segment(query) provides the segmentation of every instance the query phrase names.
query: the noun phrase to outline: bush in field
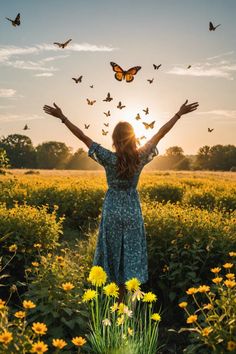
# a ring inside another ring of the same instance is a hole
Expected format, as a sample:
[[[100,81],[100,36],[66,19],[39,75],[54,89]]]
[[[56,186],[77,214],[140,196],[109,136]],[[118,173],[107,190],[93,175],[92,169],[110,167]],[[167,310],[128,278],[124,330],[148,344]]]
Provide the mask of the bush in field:
[[[175,322],[178,315],[175,310],[176,298],[181,296],[188,287],[194,283],[199,284],[208,278],[208,268],[214,266],[220,261],[224,260],[226,252],[236,247],[235,231],[236,227],[235,216],[226,215],[216,211],[210,212],[196,208],[186,207],[184,208],[179,205],[151,203],[143,203],[143,211],[147,234],[149,262],[149,284],[157,293],[162,294],[162,299],[164,307],[169,311],[169,321]]]
[[[144,195],[148,195],[148,198],[155,201],[167,203],[168,202],[174,203],[179,202],[181,202],[184,192],[184,190],[182,186],[175,185],[169,184],[162,184],[164,183],[152,185],[151,184],[143,185],[140,191],[141,198],[146,196]]]
[[[17,250],[14,260],[9,266],[8,270],[9,270],[11,277],[11,281],[19,280],[23,278],[24,274],[24,268],[28,266],[34,258],[37,253],[37,248],[35,248],[35,244],[41,244],[43,248],[49,250],[54,248],[57,246],[59,237],[62,232],[62,225],[63,217],[56,221],[56,210],[49,214],[46,205],[39,208],[26,205],[22,205],[20,206],[16,204],[13,208],[7,209],[6,204],[0,204],[0,235],[8,234],[1,246],[0,253],[0,257],[4,255],[6,257],[11,258],[11,255]]]

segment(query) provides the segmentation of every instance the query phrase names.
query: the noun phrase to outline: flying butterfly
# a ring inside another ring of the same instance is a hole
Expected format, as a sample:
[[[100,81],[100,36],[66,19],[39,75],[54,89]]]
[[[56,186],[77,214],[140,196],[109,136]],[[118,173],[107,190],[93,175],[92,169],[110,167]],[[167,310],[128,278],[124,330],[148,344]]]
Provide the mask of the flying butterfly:
[[[81,75],[80,77],[76,78],[72,78],[72,80],[74,80],[76,84],[83,82],[82,81],[83,76]]]
[[[191,65],[188,65],[187,69],[190,69],[191,67]]]
[[[139,139],[141,140],[146,139],[146,136],[141,136]]]
[[[154,79],[154,78],[150,79],[147,79],[147,80],[151,85],[153,83]]]
[[[210,129],[212,128],[208,128],[208,132],[212,132],[214,129],[215,128]]]
[[[109,127],[109,123],[104,123],[104,126]]]
[[[144,108],[143,111],[145,114],[146,115],[150,114],[149,113],[149,109],[148,106],[145,110]]]
[[[209,23],[209,31],[215,31],[217,27],[219,27],[221,24],[216,25],[215,27],[211,21]]]
[[[88,105],[92,105],[97,101],[95,100],[89,100],[87,97],[87,101]]]
[[[93,88],[95,86],[91,85],[90,84],[90,88]]]
[[[123,106],[120,100],[117,106],[118,109],[122,109],[126,107],[124,104]]]
[[[87,125],[85,124],[84,123],[85,129],[88,129],[90,126],[90,124]]]
[[[148,128],[153,129],[154,127],[155,121],[154,121],[150,123],[142,122],[146,129],[150,129]]]
[[[161,66],[163,64],[158,64],[160,65],[153,64],[154,70],[158,70]]]
[[[138,74],[137,73],[141,68],[141,66],[136,66],[131,68],[126,71],[122,69],[119,65],[113,62],[110,62],[111,66],[112,66],[113,70],[115,73],[115,78],[119,81],[126,80],[127,83],[132,82],[134,79],[134,75]]]
[[[108,92],[107,97],[104,99],[102,100],[105,102],[109,102],[113,100],[113,99],[110,94],[110,92]]]
[[[27,124],[26,124],[23,129],[24,130],[29,130],[30,129]]]
[[[105,131],[103,128],[102,131],[102,135],[107,135],[108,133],[108,131]]]
[[[107,112],[103,112],[106,117],[112,116],[111,115],[110,110]]]
[[[19,26],[21,22],[20,21],[20,14],[19,12],[14,20],[13,20],[9,18],[6,17],[7,20],[11,22],[14,27]]]
[[[138,113],[135,118],[136,120],[140,120],[141,118],[139,113]]]
[[[58,47],[63,49],[73,40],[71,39],[67,40],[67,41],[63,43],[56,42],[52,43],[58,46]]]

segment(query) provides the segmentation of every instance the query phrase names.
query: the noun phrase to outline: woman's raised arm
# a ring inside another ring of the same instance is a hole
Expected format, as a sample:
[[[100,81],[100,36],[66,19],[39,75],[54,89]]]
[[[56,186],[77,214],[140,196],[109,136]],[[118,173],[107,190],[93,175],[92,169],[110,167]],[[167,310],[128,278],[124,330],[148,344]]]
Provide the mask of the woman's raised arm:
[[[167,123],[162,126],[159,130],[149,141],[151,144],[156,145],[172,128],[179,119],[180,119],[181,115],[183,115],[191,112],[196,110],[198,107],[198,102],[190,103],[192,104],[188,104],[187,105],[188,101],[187,99],[186,102],[182,105],[181,106],[179,110]]]
[[[63,113],[61,109],[54,103],[53,102],[54,107],[46,105],[45,104],[43,108],[44,112],[57,118],[61,119],[62,123],[64,123],[71,132],[80,140],[85,143],[88,148],[90,147],[93,141],[93,140],[83,133],[83,131],[76,126],[71,122],[69,120]]]

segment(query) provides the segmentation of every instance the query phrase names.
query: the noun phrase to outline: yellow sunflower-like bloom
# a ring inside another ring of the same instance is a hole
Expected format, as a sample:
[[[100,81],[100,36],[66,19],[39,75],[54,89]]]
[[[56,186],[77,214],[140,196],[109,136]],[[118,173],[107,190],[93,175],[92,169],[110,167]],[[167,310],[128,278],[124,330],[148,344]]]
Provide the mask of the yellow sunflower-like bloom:
[[[26,317],[26,312],[24,311],[18,311],[13,315],[17,318],[22,319]]]
[[[208,327],[204,328],[201,332],[201,333],[203,337],[207,337],[213,330],[211,327]]]
[[[0,300],[0,310],[5,308],[6,301],[5,301],[1,299]]]
[[[235,287],[236,283],[235,280],[225,280],[224,283],[228,288],[232,288]]]
[[[232,341],[229,341],[227,344],[227,349],[230,351],[232,351],[236,349],[236,342]]]
[[[88,281],[89,281],[93,284],[91,285],[97,286],[99,287],[104,285],[105,284],[107,279],[107,275],[106,273],[101,266],[93,266],[89,274]]]
[[[30,300],[24,300],[23,303],[23,307],[26,309],[31,309],[36,307],[36,305]]]
[[[52,344],[55,348],[62,349],[68,344],[62,339],[53,339],[52,342]]]
[[[117,302],[115,302],[113,306],[110,307],[110,309],[112,313],[115,312],[118,308],[119,307]]]
[[[133,328],[132,330],[129,326],[127,331],[130,336],[133,336]]]
[[[233,273],[228,273],[227,275],[226,273],[226,278],[232,280],[236,279],[235,278],[235,274]]]
[[[47,350],[48,352],[48,345],[46,344],[42,341],[38,341],[38,342],[32,344],[32,347],[31,352],[34,353],[38,354],[45,353]]]
[[[197,321],[197,315],[190,315],[187,319],[186,323],[187,322],[189,324],[193,323]]]
[[[109,296],[117,298],[119,295],[119,288],[116,284],[116,283],[113,282],[109,284],[104,287],[103,289],[106,296]]]
[[[82,301],[84,302],[88,302],[95,299],[97,295],[97,292],[95,290],[89,289],[83,294]]]
[[[10,246],[9,247],[9,252],[16,252],[18,247],[16,246],[18,245],[14,244]]]
[[[202,285],[198,287],[198,292],[202,293],[209,292],[210,291],[210,287],[206,285]]]
[[[221,277],[216,277],[211,280],[216,284],[220,284],[218,283],[222,282],[223,278]]]
[[[11,332],[5,330],[4,332],[0,334],[0,343],[2,343],[6,345],[7,345],[13,340],[13,336]]]
[[[229,269],[233,267],[233,264],[231,263],[226,263],[222,266],[226,269]]]
[[[38,249],[42,248],[42,245],[40,243],[37,243],[33,245],[35,249],[36,248]]]
[[[219,273],[221,270],[221,268],[220,267],[214,267],[216,268],[212,268],[211,271],[211,272],[215,274],[215,273]]]
[[[126,307],[127,307],[124,303],[120,302],[122,303],[119,303],[118,308],[118,314],[123,314]]]
[[[149,293],[145,293],[143,298],[142,301],[145,302],[151,303],[157,301],[157,298],[155,294],[151,292],[147,292]]]
[[[62,286],[61,286],[64,291],[68,291],[72,290],[75,286],[70,282],[65,282],[67,283],[63,283]]]
[[[186,308],[188,304],[187,302],[182,302],[177,305],[181,308]]]
[[[236,252],[229,252],[229,256],[232,257],[236,257]]]
[[[125,319],[124,315],[121,315],[121,316],[117,318],[117,324],[118,326],[123,324]]]
[[[156,321],[160,321],[161,320],[161,316],[157,313],[153,313],[151,317],[152,320]]]
[[[46,334],[47,330],[47,326],[43,323],[38,322],[34,323],[33,322],[32,329],[36,334],[42,335]]]
[[[37,267],[39,267],[39,263],[37,262],[32,262],[32,264],[31,262],[32,266]]]
[[[86,340],[80,336],[81,337],[75,337],[72,339],[72,343],[76,346],[80,347],[84,345],[86,342]]]
[[[140,285],[141,285],[140,281],[136,278],[131,278],[131,279],[125,282],[126,289],[131,292],[134,291],[136,291],[140,289]]]
[[[206,304],[203,305],[203,309],[209,310],[213,309],[213,305],[210,303]]]
[[[194,287],[192,287],[190,288],[185,292],[189,295],[192,295],[198,292],[198,289]]]

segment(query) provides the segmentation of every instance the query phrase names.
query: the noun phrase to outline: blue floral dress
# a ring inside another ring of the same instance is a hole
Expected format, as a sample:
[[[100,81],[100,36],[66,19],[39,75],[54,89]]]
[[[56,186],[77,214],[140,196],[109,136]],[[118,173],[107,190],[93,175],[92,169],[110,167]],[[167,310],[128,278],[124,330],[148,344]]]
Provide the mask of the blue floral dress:
[[[148,279],[147,245],[143,219],[138,193],[136,189],[141,171],[146,164],[152,160],[154,156],[158,155],[158,150],[151,142],[147,142],[143,147],[139,149],[140,159],[140,166],[132,179],[118,179],[116,172],[116,166],[117,158],[116,153],[106,149],[94,141],[88,150],[88,155],[100,164],[105,168],[108,187],[103,204],[102,213],[97,243],[94,258],[93,265],[101,265],[108,275],[108,280],[116,282],[118,284],[123,284],[128,280],[134,277],[138,278],[141,283],[145,283]]]

